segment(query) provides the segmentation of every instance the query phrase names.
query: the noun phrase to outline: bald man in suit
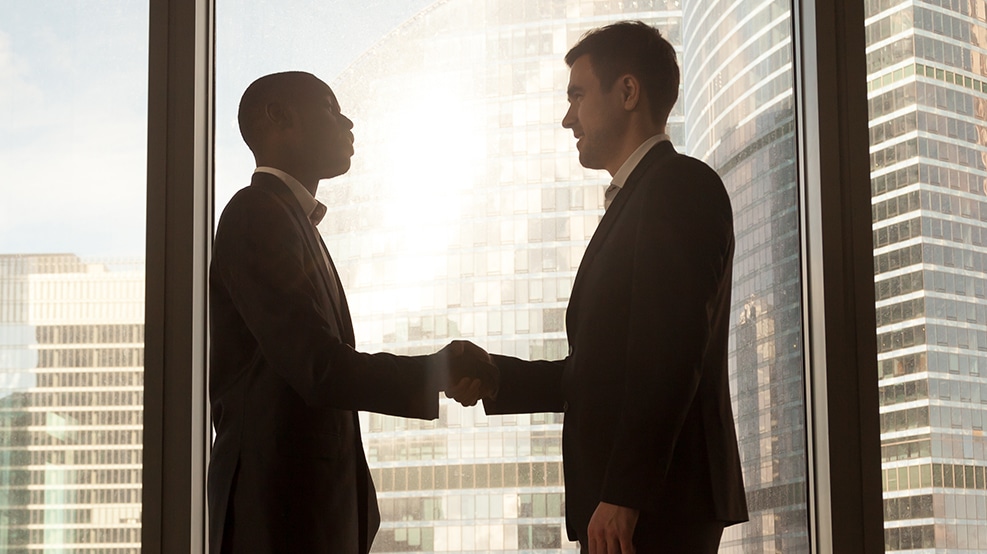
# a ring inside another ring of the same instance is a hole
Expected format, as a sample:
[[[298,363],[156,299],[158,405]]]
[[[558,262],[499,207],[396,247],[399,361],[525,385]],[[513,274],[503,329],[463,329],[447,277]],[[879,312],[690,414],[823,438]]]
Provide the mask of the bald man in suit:
[[[495,387],[496,373],[483,352],[457,341],[433,355],[413,357],[358,352],[346,298],[335,267],[316,227],[327,208],[315,199],[319,181],[347,172],[353,152],[352,122],[343,115],[331,88],[313,75],[299,71],[266,75],[250,85],[241,100],[238,118],[242,136],[254,154],[257,166],[250,184],[232,198],[222,214],[216,232],[210,276],[211,349],[210,394],[215,435],[208,476],[210,551],[219,554],[363,554],[369,551],[380,521],[375,492],[362,447],[357,409],[426,420],[438,417],[438,391],[469,376]]]

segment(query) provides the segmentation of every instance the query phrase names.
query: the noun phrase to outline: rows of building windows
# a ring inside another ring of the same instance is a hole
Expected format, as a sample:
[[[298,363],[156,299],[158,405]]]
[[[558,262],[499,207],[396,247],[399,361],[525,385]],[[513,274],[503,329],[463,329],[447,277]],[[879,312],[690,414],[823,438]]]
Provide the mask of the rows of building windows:
[[[936,526],[932,525],[911,525],[903,527],[886,527],[884,531],[885,539],[885,551],[892,551],[935,548],[937,545],[935,534]]]
[[[139,427],[143,425],[143,409],[107,409],[93,405],[82,411],[59,410],[58,414],[75,425],[82,426],[118,426]],[[30,421],[24,424],[36,427],[47,427],[50,423],[48,411],[33,411],[29,413]]]
[[[142,344],[144,340],[144,324],[115,324],[113,325],[41,325],[36,327],[36,336],[38,344],[94,344],[117,343],[137,343]]]
[[[463,552],[495,550],[518,551],[529,551],[535,549],[556,549],[562,547],[562,528],[558,523],[546,524],[534,524],[486,525],[415,527],[381,528],[374,540],[374,551],[385,552],[409,552],[430,551]]]
[[[102,388],[119,387],[142,387],[144,383],[144,372],[140,370],[134,371],[85,371],[61,372],[36,372],[36,386],[40,388],[65,387],[98,387]]]
[[[912,10],[899,10],[872,22],[866,26],[866,42],[868,45],[875,44],[886,39],[910,29],[913,27],[913,21]]]
[[[926,343],[926,325],[919,325],[877,334],[878,354],[885,353]]]
[[[870,18],[892,8],[899,6],[903,3],[903,0],[867,0],[864,2],[865,14],[865,18]]]
[[[967,45],[971,44],[971,34],[974,27],[969,21],[955,17],[938,10],[934,10],[919,6],[915,6],[912,11],[914,12],[914,24],[915,28],[931,32],[935,34],[961,42]]]
[[[914,56],[914,50],[913,37],[908,36],[882,46],[872,51],[867,53],[866,59],[867,67],[867,73],[872,74],[886,67],[890,67]],[[874,118],[876,114],[871,113],[871,117]]]
[[[927,356],[926,352],[917,352],[879,360],[878,364],[879,368],[879,374],[881,379],[904,376],[928,371],[927,362]]]
[[[74,425],[72,429],[64,428],[59,428],[55,431],[48,429],[40,430],[14,429],[9,432],[10,439],[17,445],[46,446],[59,446],[68,443],[79,445],[142,445],[142,429],[138,428],[127,430],[74,430]]]
[[[925,299],[921,298],[915,298],[879,307],[876,310],[876,314],[877,326],[880,327],[921,317],[925,314]]]
[[[922,111],[914,112],[905,113],[885,121],[874,124],[870,129],[870,145],[876,145],[916,131],[920,131],[941,137],[958,140],[973,145],[978,146],[980,142],[980,132],[984,126],[972,122],[958,119],[941,114],[935,114]]]
[[[499,491],[493,491],[487,494],[479,491],[466,494],[447,494],[442,496],[412,497],[394,497],[386,496],[379,499],[379,507],[383,521],[461,520],[519,518],[533,518],[562,517],[564,513],[564,498],[561,492],[506,493]],[[506,505],[507,501],[515,505],[510,506]]]
[[[927,436],[920,438],[911,437],[904,439],[897,438],[893,439],[883,439],[881,448],[882,454],[882,461],[887,462],[910,460],[921,458],[929,458],[932,454],[931,440]]]
[[[138,547],[141,540],[141,530],[137,528],[110,528],[88,529],[60,528],[49,524],[43,529],[30,529],[30,542],[35,545],[49,545],[56,541],[66,545],[71,545],[81,543],[94,544],[128,543]],[[42,550],[46,552],[57,551],[54,547],[50,547]],[[128,550],[116,550],[116,552],[133,552]],[[71,548],[73,553],[78,552],[75,548]],[[58,541],[53,540],[56,536]]]
[[[882,481],[885,492],[903,491],[921,488],[942,488],[987,490],[987,482],[984,477],[987,470],[983,465],[967,464],[927,463],[925,464],[886,468],[882,470]],[[977,515],[979,520],[987,519],[987,513]]]
[[[369,441],[367,448],[368,461],[377,462],[439,460],[451,457],[477,457],[527,455],[534,456],[549,456],[561,454],[561,440],[558,427],[542,431],[528,426],[524,432],[492,432],[485,434],[482,442],[477,442],[474,436],[463,437],[431,434],[407,437],[376,437]],[[482,427],[486,425],[474,425],[474,427]],[[454,428],[454,424],[445,427]]]
[[[405,467],[380,467],[371,469],[375,483],[379,484],[381,490],[398,491],[486,488],[537,486],[554,486],[562,484],[561,461],[543,462],[527,462],[521,461],[502,463]]]
[[[929,237],[946,240],[958,243],[970,244],[974,246],[987,246],[987,226],[966,223],[961,221],[926,216],[922,220],[922,234]],[[959,258],[970,260],[968,268],[980,271],[987,269],[987,265],[984,264],[984,253],[976,252],[969,252],[969,256]]]
[[[71,450],[64,449],[60,450],[35,450],[29,451],[31,465],[54,464],[60,466],[65,466],[69,463],[73,466],[113,465],[137,465],[142,464],[142,450],[118,449],[105,449],[97,450],[87,449]]]
[[[38,365],[38,369],[57,368],[124,367],[144,367],[144,348],[90,348],[88,349],[46,349],[38,351]]]
[[[912,160],[917,156],[952,164],[958,165],[983,171],[985,168],[982,150],[976,147],[968,147],[927,137],[917,138],[917,137],[899,142],[871,153],[871,163],[873,168],[879,169]]]
[[[934,405],[929,408],[930,424],[934,427],[942,429],[950,428],[983,431],[984,416],[985,410],[978,398],[976,403],[970,399],[966,399],[967,406],[949,405]],[[983,438],[974,437],[972,443],[983,443]],[[978,383],[975,387],[979,397],[981,388]],[[979,458],[983,457],[984,452],[981,452]]]
[[[875,282],[875,298],[877,302],[918,291],[924,290],[924,271],[920,270],[886,278]]]
[[[987,330],[981,329],[971,329],[962,327],[926,324],[925,330],[926,339],[930,345],[936,345],[955,348],[960,348],[972,350],[977,350],[981,352],[987,352]]]
[[[976,109],[975,98],[983,93],[982,91],[960,90],[944,87],[940,82],[927,82],[923,80],[917,80],[882,92],[869,98],[869,106],[872,121],[904,109],[914,110],[916,106],[947,110],[972,118],[976,117]],[[945,80],[947,73],[955,80],[962,79],[965,86],[968,77],[944,70],[922,65],[927,70],[931,70],[937,77],[942,71],[942,79]],[[978,81],[983,88],[987,81]],[[983,169],[982,163],[972,166]],[[971,79],[970,88],[976,83]],[[879,169],[879,166],[872,166],[872,169]]]
[[[922,164],[914,164],[875,176],[872,180],[872,193],[874,197],[916,184],[920,182],[927,185],[978,194],[982,194],[986,176],[959,169],[921,163]]]
[[[968,302],[953,298],[944,298],[928,296],[926,297],[927,311],[930,317],[952,321],[958,321],[983,325],[987,325],[987,304],[980,302]]]
[[[36,395],[34,405],[38,407],[85,406],[98,406],[102,407],[119,406],[143,406],[143,390],[118,390],[112,391],[92,390],[84,392],[53,392]]]
[[[135,484],[141,484],[142,469],[138,466],[127,468],[116,466],[112,468],[100,468],[72,469],[72,475],[73,483],[80,485]],[[29,483],[33,485],[44,485],[47,481],[45,470],[30,470]]]
[[[874,247],[878,248],[906,241],[910,239],[922,236],[922,230],[924,219],[916,216],[915,218],[882,226],[874,229],[872,234],[873,238]]]
[[[884,500],[884,516],[885,522],[909,519],[929,518],[933,517],[933,499],[931,494],[924,495],[895,497],[886,497]]]
[[[915,57],[921,59],[959,69],[969,69],[972,65],[971,52],[968,44],[964,45],[937,38],[916,33],[914,39]],[[974,112],[961,112],[972,116]]]
[[[955,221],[943,220],[926,216],[921,219],[921,230],[919,230],[918,218],[885,226],[874,231],[874,242],[883,246],[888,246],[923,236],[937,239],[970,244],[975,247],[987,246],[987,227],[981,228]],[[970,249],[932,244],[926,244],[922,246],[926,255],[923,261],[947,268],[960,268],[973,272],[987,271],[987,253]],[[952,280],[947,288],[954,293],[961,295],[972,295],[983,299],[985,292],[984,281],[976,279],[971,279],[969,275],[956,275],[944,272],[934,272],[933,276],[939,276],[939,281],[932,279],[925,282],[932,284],[934,288],[928,290],[947,290],[945,281],[949,275]],[[915,244],[900,250],[893,250],[877,255],[874,260],[879,272],[890,271],[921,262],[913,258]],[[905,261],[911,263],[902,263],[902,256],[906,256]]]
[[[898,431],[928,427],[929,425],[929,413],[930,411],[928,406],[922,406],[903,410],[899,410],[882,413],[880,415],[881,434]]]
[[[30,490],[30,504],[42,506],[50,503],[50,497],[69,499],[65,504],[140,504],[142,492],[140,487],[126,488],[118,486],[104,489],[84,488],[60,488],[56,485],[49,484],[42,490]]]
[[[927,400],[929,397],[928,380],[924,379],[918,379],[899,383],[884,385],[879,388],[880,406],[888,406],[900,403],[921,400]]]

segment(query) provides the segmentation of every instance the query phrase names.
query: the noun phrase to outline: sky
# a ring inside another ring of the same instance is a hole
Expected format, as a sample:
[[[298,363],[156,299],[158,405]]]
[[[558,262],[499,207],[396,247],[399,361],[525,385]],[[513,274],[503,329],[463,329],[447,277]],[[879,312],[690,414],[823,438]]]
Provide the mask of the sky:
[[[148,14],[147,2],[129,0],[6,0],[0,3],[0,171],[5,177],[0,187],[0,253],[75,253],[87,258],[139,258],[145,255]],[[307,70],[329,82],[379,39],[435,1],[431,0],[283,0],[261,3],[244,0],[216,0],[216,203],[221,207],[229,196],[247,183],[254,164],[235,127],[235,111],[241,92],[254,78],[276,71]]]

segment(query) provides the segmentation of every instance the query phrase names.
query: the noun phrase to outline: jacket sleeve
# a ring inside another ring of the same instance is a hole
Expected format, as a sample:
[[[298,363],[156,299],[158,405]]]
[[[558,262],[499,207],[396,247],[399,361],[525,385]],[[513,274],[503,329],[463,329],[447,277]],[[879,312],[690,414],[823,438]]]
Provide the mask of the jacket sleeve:
[[[718,177],[701,162],[689,159],[676,163],[687,167],[664,168],[661,186],[648,187],[640,201],[646,203],[646,215],[637,224],[630,296],[631,300],[629,332],[626,344],[627,373],[612,454],[607,466],[601,501],[639,509],[646,507],[652,494],[665,479],[676,443],[688,413],[695,403],[717,400],[697,398],[704,357],[711,331],[712,312],[723,287],[731,283],[723,283],[733,247],[732,214],[728,198]]]
[[[438,386],[428,357],[404,357],[384,353],[372,354],[360,353],[342,342],[338,330],[333,330],[334,315],[326,310],[326,301],[319,301],[322,285],[312,270],[312,256],[286,207],[276,198],[258,190],[234,198],[225,211],[218,227],[214,243],[211,279],[228,293],[230,300],[256,342],[266,363],[285,380],[307,405],[369,411],[401,416],[431,419],[438,417]]]
[[[546,412],[563,412],[562,374],[566,361],[528,361],[508,356],[492,355],[492,358],[500,373],[500,386],[496,399],[483,400],[485,412],[489,415]]]

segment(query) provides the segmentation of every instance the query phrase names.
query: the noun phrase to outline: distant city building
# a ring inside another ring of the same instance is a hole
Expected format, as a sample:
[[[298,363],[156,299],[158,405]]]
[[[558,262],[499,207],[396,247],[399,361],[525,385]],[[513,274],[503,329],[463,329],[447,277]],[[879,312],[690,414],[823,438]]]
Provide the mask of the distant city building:
[[[987,552],[987,488],[985,484],[987,399],[987,203],[985,192],[987,144],[987,8],[984,3],[901,0],[869,0],[865,2],[876,286],[886,551],[945,552]]]
[[[586,30],[621,19],[639,19],[659,27],[679,50],[684,89],[668,127],[676,148],[709,161],[723,176],[733,197],[738,229],[732,386],[752,509],[752,524],[731,528],[723,540],[726,551],[794,552],[808,549],[799,246],[789,6],[778,2],[749,2],[729,8],[713,3],[574,1],[505,2],[449,0],[438,2],[383,38],[333,83],[344,111],[354,119],[357,151],[349,174],[323,184],[319,194],[330,210],[320,228],[344,278],[361,349],[419,354],[435,351],[453,338],[466,337],[491,351],[532,359],[562,359],[567,353],[563,321],[569,293],[581,256],[600,218],[609,175],[581,168],[571,131],[562,128],[568,72],[562,57]],[[487,418],[481,410],[444,401],[439,422],[420,422],[364,414],[364,435],[384,517],[374,552],[578,551],[564,539],[564,497],[561,479],[561,413]],[[697,51],[681,50],[684,37],[693,39]]]
[[[0,552],[16,554],[29,552],[135,554],[141,551],[141,472],[142,468],[144,289],[143,262],[129,261],[113,265],[85,262],[71,254],[59,255],[0,255],[0,484]]]
[[[712,1],[683,1],[684,58],[683,63],[686,152],[708,162],[722,178],[732,199],[736,240],[732,294],[734,325],[731,347],[731,386],[750,515],[750,523],[725,530],[720,551],[749,553],[809,552],[805,408],[799,203],[798,196],[791,5],[788,0],[751,0],[743,2]]]

